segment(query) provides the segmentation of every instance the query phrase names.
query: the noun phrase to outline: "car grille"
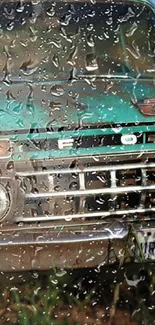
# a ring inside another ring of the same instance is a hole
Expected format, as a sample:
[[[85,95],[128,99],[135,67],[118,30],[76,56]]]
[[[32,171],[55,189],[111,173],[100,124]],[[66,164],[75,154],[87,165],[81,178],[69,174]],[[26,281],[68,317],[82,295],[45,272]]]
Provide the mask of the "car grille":
[[[24,224],[32,224],[36,223],[49,225],[55,229],[62,226],[79,231],[88,231],[90,226],[92,230],[96,231],[97,227],[106,224],[111,221],[118,220],[124,223],[139,220],[153,220],[155,211],[155,161],[148,162],[136,161],[107,164],[100,163],[78,164],[75,162],[68,167],[64,165],[52,168],[44,162],[40,167],[29,171],[18,171],[16,176],[20,181],[20,187],[24,193],[24,208],[23,215],[16,218],[16,222],[21,222]]]

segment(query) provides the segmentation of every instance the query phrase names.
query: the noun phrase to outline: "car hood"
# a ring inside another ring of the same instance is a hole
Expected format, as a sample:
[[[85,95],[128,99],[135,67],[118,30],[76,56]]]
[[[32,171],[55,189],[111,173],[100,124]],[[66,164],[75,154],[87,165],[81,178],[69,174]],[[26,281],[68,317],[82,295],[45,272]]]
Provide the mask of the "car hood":
[[[83,79],[70,83],[63,81],[37,83],[27,82],[13,82],[10,86],[2,84],[0,96],[0,131],[12,130],[16,130],[36,128],[48,128],[75,127],[79,125],[90,125],[96,127],[97,123],[103,125],[109,123],[115,124],[124,123],[145,123],[154,121],[155,117],[151,116],[145,116],[139,111],[134,103],[140,99],[155,97],[155,88],[151,79],[139,79],[135,80],[131,79],[126,80],[122,79],[117,80],[115,79],[96,80],[92,85],[89,79],[84,81]]]

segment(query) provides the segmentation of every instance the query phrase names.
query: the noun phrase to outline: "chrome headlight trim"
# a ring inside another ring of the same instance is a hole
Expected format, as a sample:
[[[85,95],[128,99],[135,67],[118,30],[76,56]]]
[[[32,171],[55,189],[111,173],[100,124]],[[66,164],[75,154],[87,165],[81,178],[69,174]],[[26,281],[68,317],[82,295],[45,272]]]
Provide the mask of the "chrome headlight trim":
[[[7,158],[11,157],[13,148],[11,143],[10,139],[6,138],[0,138],[0,159],[9,159]]]
[[[4,185],[0,183],[0,222],[5,218],[9,211],[11,206],[11,196],[9,192],[4,186]]]

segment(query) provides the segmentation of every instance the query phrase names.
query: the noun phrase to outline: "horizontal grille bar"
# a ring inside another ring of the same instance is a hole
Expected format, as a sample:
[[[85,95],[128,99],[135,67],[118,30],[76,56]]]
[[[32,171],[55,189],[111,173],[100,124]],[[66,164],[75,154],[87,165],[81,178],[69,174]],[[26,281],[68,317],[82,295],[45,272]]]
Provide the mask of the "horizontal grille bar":
[[[51,192],[33,193],[29,193],[25,194],[25,198],[28,199],[37,199],[42,198],[40,199],[52,197],[80,196],[90,196],[98,194],[110,194],[127,193],[143,191],[150,190],[148,191],[155,190],[155,185],[151,185],[149,186],[137,186],[121,187],[105,188],[89,190],[81,190],[67,191]]]
[[[153,168],[155,167],[155,163],[133,163],[135,164],[130,164],[112,165],[101,166],[83,167],[82,169],[78,168],[63,169],[50,169],[42,171],[41,170],[36,171],[35,170],[33,171],[19,172],[16,174],[20,177],[25,177],[42,175],[57,174],[68,174],[72,173],[91,172],[99,171],[120,170],[129,170],[141,168]]]
[[[92,212],[89,213],[77,214],[62,216],[57,216],[53,215],[45,216],[38,216],[34,218],[35,217],[27,217],[26,219],[23,217],[17,217],[16,220],[17,222],[21,222],[25,220],[28,222],[37,222],[44,221],[44,222],[60,220],[65,220],[69,222],[70,221],[73,219],[87,218],[102,217],[110,217],[115,215],[116,216],[123,216],[125,215],[142,213],[155,212],[155,208],[139,208],[137,209],[131,209],[111,211],[104,211],[96,212],[92,213]]]

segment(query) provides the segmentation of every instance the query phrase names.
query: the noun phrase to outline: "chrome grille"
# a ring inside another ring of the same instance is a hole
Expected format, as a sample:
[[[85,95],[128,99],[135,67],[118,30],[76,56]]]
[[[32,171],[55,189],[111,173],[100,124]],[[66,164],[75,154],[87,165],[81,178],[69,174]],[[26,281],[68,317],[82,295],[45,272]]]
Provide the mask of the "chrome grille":
[[[120,163],[103,165],[99,164],[87,166],[83,164],[76,167],[70,168],[66,167],[53,169],[49,167],[31,171],[20,171],[16,174],[20,181],[20,186],[24,191],[24,195],[25,207],[23,212],[23,216],[16,218],[17,222],[31,223],[40,222],[49,222],[54,226],[68,224],[70,228],[74,224],[83,226],[87,223],[96,225],[98,222],[103,223],[112,220],[133,221],[139,218],[147,220],[154,218],[155,208],[155,161],[147,163],[143,162]]]

